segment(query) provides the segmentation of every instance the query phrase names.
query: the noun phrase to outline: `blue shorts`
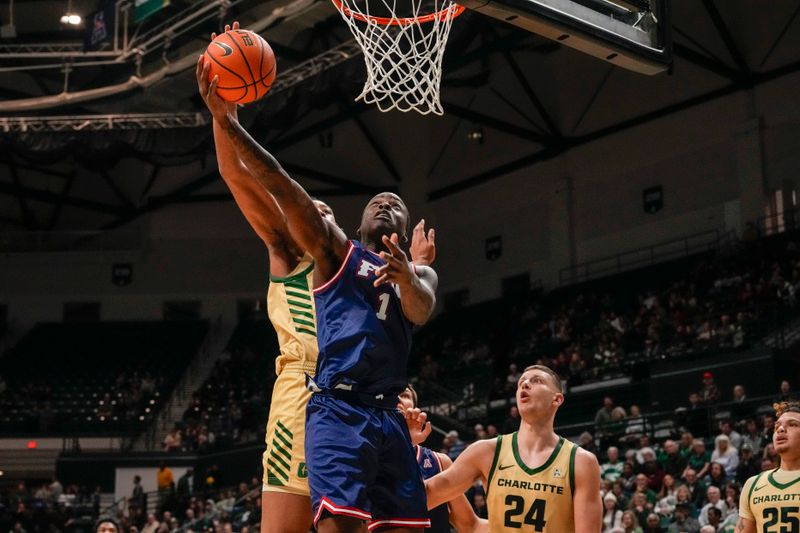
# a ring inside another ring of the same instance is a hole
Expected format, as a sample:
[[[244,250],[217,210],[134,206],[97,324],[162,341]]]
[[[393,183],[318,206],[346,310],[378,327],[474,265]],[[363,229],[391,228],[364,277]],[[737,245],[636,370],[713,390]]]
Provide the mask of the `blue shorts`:
[[[312,394],[307,407],[305,448],[314,525],[321,519],[331,515],[348,516],[367,521],[369,531],[385,527],[430,528],[424,484],[403,416],[394,409],[384,409],[346,401],[326,394]]]

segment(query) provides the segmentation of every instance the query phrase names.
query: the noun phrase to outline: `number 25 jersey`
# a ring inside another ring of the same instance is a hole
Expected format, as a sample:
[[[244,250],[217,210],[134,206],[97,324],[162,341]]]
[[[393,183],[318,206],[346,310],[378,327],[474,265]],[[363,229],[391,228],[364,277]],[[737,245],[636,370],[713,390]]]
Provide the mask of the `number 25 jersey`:
[[[756,533],[800,533],[800,472],[777,469],[762,472],[746,481],[743,487],[740,498],[739,515],[756,523]]]
[[[403,313],[399,290],[389,283],[374,288],[375,271],[386,263],[377,255],[357,241],[350,241],[348,250],[340,268],[333,278],[314,290],[319,352],[314,383],[322,389],[343,389],[357,392],[397,396],[407,386],[407,366],[412,337],[412,326]]]
[[[517,432],[512,434],[499,436],[492,466],[488,477],[487,500],[490,533],[518,530],[525,533],[564,533],[574,531],[573,493],[574,489],[574,466],[577,446],[564,438],[560,438],[549,458],[539,467],[531,468],[522,461],[517,444]]]

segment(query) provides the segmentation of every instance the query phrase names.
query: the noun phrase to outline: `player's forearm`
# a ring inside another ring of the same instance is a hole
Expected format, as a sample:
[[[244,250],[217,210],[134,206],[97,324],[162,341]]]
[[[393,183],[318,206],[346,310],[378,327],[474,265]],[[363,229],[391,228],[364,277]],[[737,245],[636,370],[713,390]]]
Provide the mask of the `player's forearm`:
[[[455,479],[445,471],[425,481],[427,504],[429,510],[455,499],[459,496],[463,496],[464,492],[469,488],[470,482],[461,483]]]
[[[298,188],[302,189],[284,170],[276,158],[260,146],[238,122],[235,118],[227,114],[224,120],[218,123],[230,141],[238,157],[250,172],[253,177],[278,199],[295,196]]]
[[[433,312],[435,305],[435,296],[432,290],[428,287],[418,278],[415,275],[408,283],[404,284],[400,287],[402,297],[401,299],[403,312],[406,318],[411,322],[417,325],[422,325],[426,323]]]
[[[448,502],[450,513],[450,521],[454,528],[460,533],[476,533],[478,529],[479,519],[476,515],[465,496],[462,494]]]

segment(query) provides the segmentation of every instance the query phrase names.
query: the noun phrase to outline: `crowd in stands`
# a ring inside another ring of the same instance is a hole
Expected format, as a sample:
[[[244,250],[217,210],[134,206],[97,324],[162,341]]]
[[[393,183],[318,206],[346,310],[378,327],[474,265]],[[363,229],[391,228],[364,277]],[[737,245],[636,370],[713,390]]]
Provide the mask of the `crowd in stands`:
[[[447,371],[445,384],[460,387],[450,378],[461,369],[468,375],[483,374],[491,366],[496,377],[488,393],[489,399],[507,398],[514,389],[520,368],[528,364],[543,364],[554,369],[570,387],[628,373],[629,366],[637,362],[690,355],[713,350],[720,352],[745,349],[771,328],[775,309],[794,309],[797,304],[796,294],[800,286],[800,252],[795,241],[756,241],[746,245],[745,249],[688,260],[663,272],[657,268],[637,274],[628,275],[617,284],[612,280],[553,292],[546,296],[533,295],[515,301],[508,299],[500,306],[482,312],[478,305],[473,312],[479,314],[483,324],[474,327],[453,321],[434,335],[422,335],[414,348],[419,364],[417,388],[424,389],[427,382],[441,383]],[[454,389],[466,393],[476,392],[478,402],[483,391]]]
[[[85,486],[71,485],[62,485],[56,478],[49,482],[32,485],[22,482],[7,490],[0,491],[0,531],[18,533],[54,533],[67,530],[72,524],[77,523],[89,517],[96,517],[100,511],[100,487],[93,489]]]

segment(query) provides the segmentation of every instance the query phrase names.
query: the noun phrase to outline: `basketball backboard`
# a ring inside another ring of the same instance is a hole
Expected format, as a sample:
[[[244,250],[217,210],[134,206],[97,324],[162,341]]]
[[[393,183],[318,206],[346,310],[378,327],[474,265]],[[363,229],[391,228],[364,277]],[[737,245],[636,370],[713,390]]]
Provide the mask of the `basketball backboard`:
[[[604,60],[623,68],[650,75],[665,71],[671,63],[670,12],[670,0],[458,0],[465,7],[504,21]]]

